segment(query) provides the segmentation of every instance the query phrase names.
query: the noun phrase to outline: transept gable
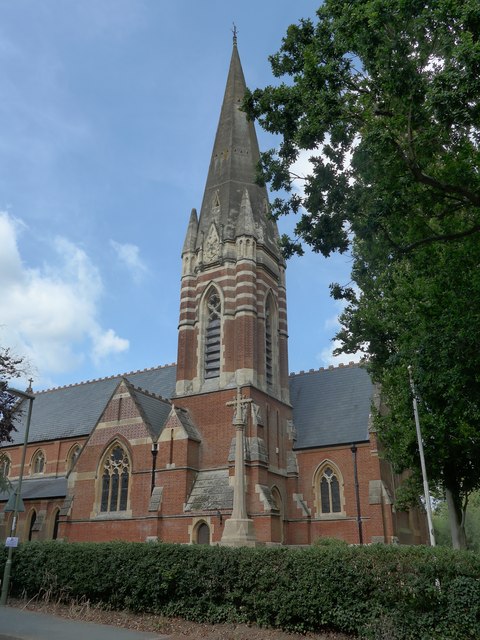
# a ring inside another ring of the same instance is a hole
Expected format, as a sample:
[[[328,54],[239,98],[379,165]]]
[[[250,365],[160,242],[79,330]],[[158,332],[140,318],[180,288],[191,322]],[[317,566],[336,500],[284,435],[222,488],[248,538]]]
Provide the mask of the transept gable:
[[[167,419],[163,430],[159,437],[159,442],[170,441],[173,429],[173,435],[175,440],[192,440],[197,442],[201,442],[201,437],[193,420],[188,411],[185,409],[172,405],[171,410]]]

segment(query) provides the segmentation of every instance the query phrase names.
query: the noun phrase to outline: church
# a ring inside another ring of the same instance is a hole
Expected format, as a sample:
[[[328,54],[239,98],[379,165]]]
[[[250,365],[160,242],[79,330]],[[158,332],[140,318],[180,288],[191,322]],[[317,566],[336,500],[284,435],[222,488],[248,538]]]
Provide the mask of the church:
[[[254,182],[259,150],[254,126],[240,109],[246,87],[235,38],[200,214],[192,209],[181,254],[181,276],[177,363],[35,392],[25,458],[18,529],[20,540],[108,541],[117,540],[233,545],[309,545],[321,538],[335,537],[353,544],[426,542],[426,528],[422,511],[397,512],[394,503],[399,480],[381,455],[372,422],[372,408],[382,409],[380,394],[364,369],[356,364],[289,374],[285,262],[280,250],[277,224],[268,217],[268,191]],[[24,400],[13,442],[4,444],[4,470],[14,489],[20,474],[29,400]],[[8,492],[0,494],[0,537],[10,536],[12,517]]]

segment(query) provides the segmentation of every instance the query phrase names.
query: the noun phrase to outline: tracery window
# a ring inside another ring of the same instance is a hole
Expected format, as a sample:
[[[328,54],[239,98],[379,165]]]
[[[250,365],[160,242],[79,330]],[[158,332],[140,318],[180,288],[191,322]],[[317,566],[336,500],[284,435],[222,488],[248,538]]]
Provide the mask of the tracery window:
[[[130,464],[128,456],[125,450],[117,443],[109,452],[104,461],[103,466],[101,493],[101,504],[100,508],[101,512],[107,512],[124,511],[127,509],[128,493],[130,474]]]
[[[40,450],[34,454],[31,465],[31,470],[33,474],[43,474],[45,470],[45,466],[46,462],[45,458],[45,454]]]
[[[205,379],[214,378],[219,377],[220,373],[221,335],[221,300],[216,290],[212,290],[207,299],[206,304],[206,309],[207,313],[205,335],[204,372]]]
[[[340,486],[338,478],[332,466],[326,466],[321,475],[320,484],[321,514],[339,513],[342,511]]]

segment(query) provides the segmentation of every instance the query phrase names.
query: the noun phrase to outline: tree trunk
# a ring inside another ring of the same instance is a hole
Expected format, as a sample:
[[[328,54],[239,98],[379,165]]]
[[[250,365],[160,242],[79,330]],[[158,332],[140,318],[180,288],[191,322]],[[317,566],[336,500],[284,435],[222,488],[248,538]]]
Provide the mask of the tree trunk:
[[[445,490],[448,509],[449,521],[453,549],[466,549],[467,547],[464,520],[461,507],[459,504],[459,498],[450,489],[446,488]]]

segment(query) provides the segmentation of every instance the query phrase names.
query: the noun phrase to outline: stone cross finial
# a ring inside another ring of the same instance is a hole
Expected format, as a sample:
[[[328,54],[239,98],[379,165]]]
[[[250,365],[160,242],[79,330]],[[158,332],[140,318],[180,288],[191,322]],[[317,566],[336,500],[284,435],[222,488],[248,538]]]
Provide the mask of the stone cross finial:
[[[33,381],[33,378],[29,378],[28,380],[29,382],[29,386],[26,391],[28,393],[33,393],[32,385]]]
[[[243,395],[242,394],[239,386],[237,386],[237,391],[236,396],[233,401],[227,402],[226,406],[234,406],[234,415],[232,424],[235,426],[245,426],[246,420],[246,411],[247,405],[254,401],[250,398],[248,398]]]

